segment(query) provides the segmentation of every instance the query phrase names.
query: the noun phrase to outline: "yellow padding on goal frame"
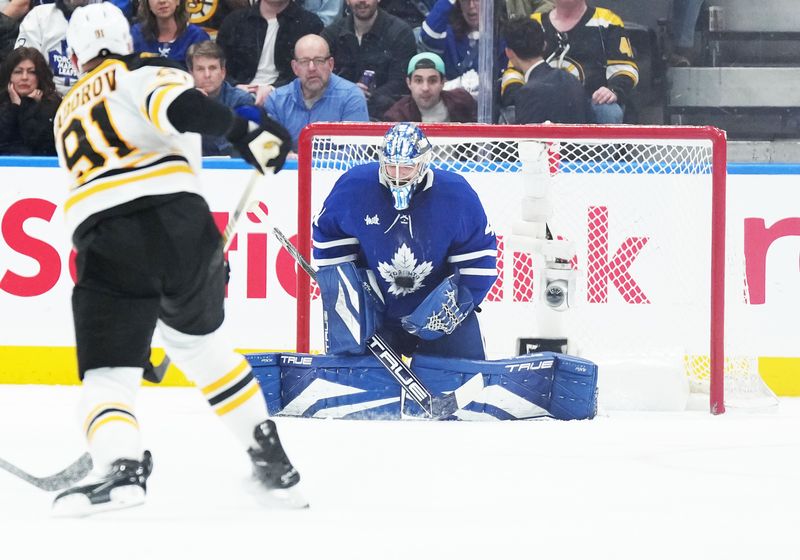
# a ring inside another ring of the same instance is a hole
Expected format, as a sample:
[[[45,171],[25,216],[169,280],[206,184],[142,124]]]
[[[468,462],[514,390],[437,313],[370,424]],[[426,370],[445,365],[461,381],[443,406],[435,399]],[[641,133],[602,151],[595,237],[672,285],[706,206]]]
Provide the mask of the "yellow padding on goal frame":
[[[74,347],[6,346],[0,346],[0,384],[78,385],[77,361]],[[800,396],[800,357],[759,357],[759,371],[766,384],[779,396]],[[170,365],[161,386],[174,387],[183,387],[194,386],[176,366]],[[163,349],[154,349],[152,359],[155,364],[160,363],[164,355]],[[243,353],[269,352],[278,350],[252,349],[237,349]],[[147,386],[153,386],[148,382],[143,382]]]
[[[7,346],[0,346],[0,384],[79,385],[76,351],[74,347]],[[157,385],[144,381],[143,386],[189,387],[194,386],[177,367],[171,364],[167,370],[164,380]],[[163,349],[153,349],[151,359],[156,365],[164,359]],[[254,353],[276,351],[261,349],[236,349],[242,353]]]

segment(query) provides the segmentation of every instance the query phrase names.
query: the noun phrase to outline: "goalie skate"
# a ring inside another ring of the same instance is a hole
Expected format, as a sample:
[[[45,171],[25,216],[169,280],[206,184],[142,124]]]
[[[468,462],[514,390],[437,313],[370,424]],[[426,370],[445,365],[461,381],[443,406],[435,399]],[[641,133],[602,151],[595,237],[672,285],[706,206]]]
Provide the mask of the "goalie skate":
[[[73,517],[79,517],[101,512],[132,507],[144,503],[146,494],[146,481],[152,471],[152,458],[149,451],[145,451],[142,461],[127,459],[119,459],[113,462],[109,472],[99,478],[96,482],[71,488],[63,492],[56,497],[53,504],[53,512],[54,516]]]
[[[253,477],[264,491],[260,495],[261,501],[268,507],[295,509],[308,508],[309,504],[297,487],[301,477],[288,458],[280,441],[275,423],[271,420],[267,420],[255,427],[254,436],[258,446],[247,450],[253,465]]]

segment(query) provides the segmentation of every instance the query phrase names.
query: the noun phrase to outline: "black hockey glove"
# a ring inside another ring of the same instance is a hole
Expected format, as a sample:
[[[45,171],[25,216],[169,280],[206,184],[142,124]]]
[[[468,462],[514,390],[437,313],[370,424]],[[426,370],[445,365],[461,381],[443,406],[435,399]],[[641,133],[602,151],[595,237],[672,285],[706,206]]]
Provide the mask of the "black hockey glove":
[[[282,169],[291,147],[291,137],[283,126],[269,117],[264,109],[256,106],[242,106],[235,109],[235,122],[226,136],[237,150],[243,159],[263,174],[271,167],[276,173]]]

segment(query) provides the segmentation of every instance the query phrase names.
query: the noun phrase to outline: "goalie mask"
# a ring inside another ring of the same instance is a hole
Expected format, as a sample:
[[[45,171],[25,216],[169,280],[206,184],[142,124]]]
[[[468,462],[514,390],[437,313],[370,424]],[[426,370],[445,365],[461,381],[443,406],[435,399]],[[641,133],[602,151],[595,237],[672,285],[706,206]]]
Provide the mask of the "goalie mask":
[[[384,137],[379,157],[380,165],[380,182],[390,190],[394,201],[395,210],[404,210],[409,207],[411,198],[415,190],[424,179],[428,170],[433,153],[431,144],[420,128],[413,124],[407,123],[399,123],[390,128]]]
[[[69,21],[66,38],[70,54],[75,56],[80,67],[96,57],[110,54],[127,55],[133,52],[133,44],[128,22],[120,9],[108,2],[97,3],[76,8]]]

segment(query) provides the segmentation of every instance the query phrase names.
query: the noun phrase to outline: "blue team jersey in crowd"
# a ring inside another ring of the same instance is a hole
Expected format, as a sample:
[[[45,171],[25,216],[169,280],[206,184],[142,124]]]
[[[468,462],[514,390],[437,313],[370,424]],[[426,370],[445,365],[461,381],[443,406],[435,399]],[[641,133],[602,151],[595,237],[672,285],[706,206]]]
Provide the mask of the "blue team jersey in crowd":
[[[140,52],[149,53],[168,58],[181,65],[181,67],[186,68],[186,54],[189,48],[194,44],[211,39],[208,34],[203,28],[189,23],[184,31],[171,42],[162,42],[155,40],[147,40],[144,36],[141,23],[137,23],[131,27],[131,34],[133,41],[133,46],[134,52]]]
[[[354,261],[358,267],[367,267],[374,272],[386,303],[386,318],[395,319],[410,314],[441,281],[458,269],[460,273],[459,285],[470,289],[476,306],[482,301],[496,279],[497,240],[477,195],[464,178],[454,173],[440,170],[429,171],[422,190],[415,193],[407,210],[396,211],[388,188],[379,183],[379,163],[370,163],[355,167],[340,177],[313,222],[313,253],[316,264],[322,266]]]

